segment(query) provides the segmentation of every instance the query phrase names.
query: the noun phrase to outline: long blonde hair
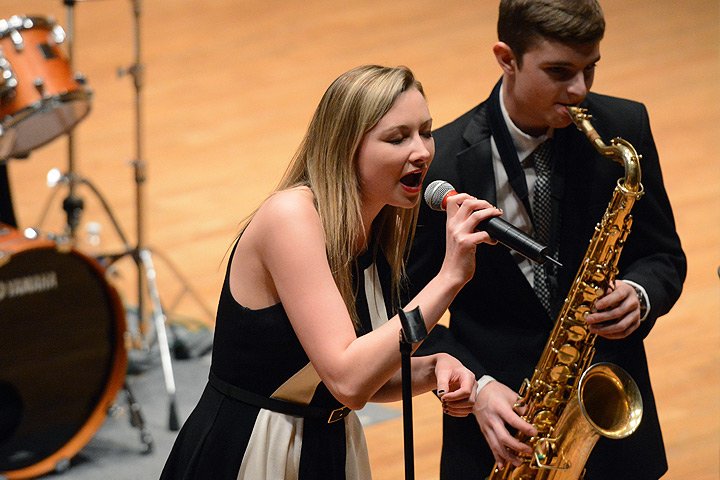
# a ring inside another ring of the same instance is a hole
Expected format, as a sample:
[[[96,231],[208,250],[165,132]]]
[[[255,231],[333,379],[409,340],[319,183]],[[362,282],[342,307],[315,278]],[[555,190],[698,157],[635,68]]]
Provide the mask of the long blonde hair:
[[[362,139],[390,109],[399,95],[412,88],[416,88],[424,95],[422,87],[408,68],[365,65],[350,70],[336,79],[325,92],[311,120],[305,135],[276,191],[305,185],[314,193],[314,201],[323,225],[328,261],[334,278],[355,325],[359,326],[352,283],[352,269],[358,246],[358,241],[364,234],[361,212],[361,195],[357,164],[357,152]],[[383,252],[389,264],[391,272],[392,306],[398,308],[400,301],[400,291],[405,274],[404,265],[417,220],[418,208],[406,209],[386,205],[372,223],[373,239],[364,239],[363,245],[373,241],[368,247],[376,258],[379,249]]]

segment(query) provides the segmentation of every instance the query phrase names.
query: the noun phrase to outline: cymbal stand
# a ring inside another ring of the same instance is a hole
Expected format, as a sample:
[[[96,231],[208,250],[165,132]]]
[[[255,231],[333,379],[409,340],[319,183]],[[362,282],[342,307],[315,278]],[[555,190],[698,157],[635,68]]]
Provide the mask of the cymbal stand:
[[[74,136],[71,129],[67,134],[67,149],[68,171],[66,175],[68,187],[68,194],[63,203],[63,208],[66,213],[66,223],[67,229],[66,233],[73,244],[75,243],[77,230],[84,205],[84,200],[76,195],[76,189],[78,181],[78,177],[75,173],[75,151]],[[74,8],[75,0],[63,0],[67,8],[67,29],[66,36],[68,60],[71,69],[74,73]]]
[[[142,325],[144,311],[144,297],[143,292],[147,289],[152,305],[151,311],[154,322],[157,344],[159,349],[169,406],[169,429],[173,431],[179,430],[179,422],[176,401],[176,391],[169,345],[165,324],[167,319],[161,303],[156,278],[156,274],[150,250],[145,246],[144,215],[144,185],[146,181],[146,163],[143,156],[142,127],[142,109],[143,65],[141,61],[140,23],[141,15],[140,0],[132,0],[132,4],[134,24],[134,50],[135,62],[127,68],[118,70],[120,76],[128,75],[132,77],[135,93],[135,123],[136,157],[132,164],[134,169],[136,189],[136,221],[137,243],[135,248],[127,253],[131,254],[137,266],[138,307],[138,326]]]
[[[128,245],[126,238],[115,218],[112,214],[107,203],[92,183],[75,173],[75,151],[74,137],[71,129],[67,134],[67,149],[68,171],[59,180],[68,185],[68,194],[63,201],[63,209],[66,213],[66,227],[65,236],[73,245],[76,243],[77,231],[84,206],[84,200],[75,193],[79,184],[88,185],[96,195],[107,212],[124,245]],[[140,432],[140,439],[145,448],[145,454],[153,450],[153,438],[147,429],[141,409],[133,394],[127,381],[125,381],[123,386],[130,411],[130,422],[132,427],[137,428]],[[75,71],[74,66],[74,40],[75,24],[74,8],[76,0],[62,0],[67,9],[67,30],[66,34],[68,61],[71,71]],[[38,225],[42,225],[42,220],[46,214],[53,196],[52,194]]]
[[[142,342],[142,348],[149,356],[151,343],[157,342],[169,404],[169,430],[174,431],[179,430],[179,420],[176,402],[176,390],[166,326],[167,317],[164,312],[157,285],[157,277],[150,249],[145,246],[144,221],[144,186],[146,179],[146,164],[143,159],[142,128],[142,104],[143,66],[141,62],[140,19],[141,15],[140,0],[133,0],[134,32],[134,63],[128,67],[118,70],[119,76],[132,76],[135,93],[135,123],[136,157],[131,163],[134,168],[137,239],[136,246],[131,245],[104,198],[91,182],[75,173],[74,164],[74,145],[72,133],[68,133],[68,173],[63,175],[56,172],[50,173],[57,176],[54,182],[49,181],[53,186],[67,185],[69,192],[63,203],[63,207],[67,214],[67,235],[72,243],[76,244],[76,234],[84,204],[83,200],[76,195],[76,188],[81,185],[89,187],[99,200],[123,244],[124,250],[118,253],[100,255],[98,259],[106,268],[125,256],[130,256],[137,268],[138,327]],[[208,316],[213,317],[211,313],[175,267],[165,256],[159,256],[167,264],[185,288],[181,294],[189,293]],[[68,56],[72,68],[72,33],[74,29],[74,4],[79,0],[62,0],[68,8]],[[145,291],[150,299],[155,334],[150,341],[144,325]],[[41,227],[54,196],[54,192],[48,201],[46,208],[37,225]]]

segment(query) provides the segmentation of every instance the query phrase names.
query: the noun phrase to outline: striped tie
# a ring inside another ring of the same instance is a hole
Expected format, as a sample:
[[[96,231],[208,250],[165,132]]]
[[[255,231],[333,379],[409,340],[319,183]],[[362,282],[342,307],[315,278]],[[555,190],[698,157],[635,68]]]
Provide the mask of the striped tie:
[[[537,177],[533,197],[533,215],[536,240],[546,246],[550,238],[550,229],[552,217],[550,194],[551,148],[550,140],[547,140],[537,147],[532,156]],[[550,314],[550,300],[551,294],[546,265],[533,263],[534,289],[545,310]]]

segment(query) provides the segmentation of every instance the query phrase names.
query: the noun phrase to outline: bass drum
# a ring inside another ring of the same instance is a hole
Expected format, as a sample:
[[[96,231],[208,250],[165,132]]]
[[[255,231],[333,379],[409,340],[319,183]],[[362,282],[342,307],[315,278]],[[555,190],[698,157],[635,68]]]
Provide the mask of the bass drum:
[[[87,444],[103,423],[108,410],[124,383],[127,365],[127,353],[124,346],[125,320],[123,307],[116,290],[106,281],[103,269],[96,261],[72,249],[60,249],[55,242],[44,239],[27,239],[15,229],[0,224],[0,364],[0,477],[9,479],[32,478],[54,470],[65,470],[74,455]]]

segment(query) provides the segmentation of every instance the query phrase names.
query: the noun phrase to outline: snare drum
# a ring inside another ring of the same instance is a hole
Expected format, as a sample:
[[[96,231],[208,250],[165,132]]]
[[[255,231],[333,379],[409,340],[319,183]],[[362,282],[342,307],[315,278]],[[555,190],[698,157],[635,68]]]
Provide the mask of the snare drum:
[[[41,17],[15,15],[8,20],[0,19],[0,160],[13,157],[26,157],[32,150],[49,142],[58,136],[69,131],[90,112],[90,93],[81,78],[75,78],[68,60],[60,49],[65,37],[63,29],[51,20]]]
[[[0,478],[30,478],[67,467],[71,458],[87,444],[103,423],[108,410],[124,383],[127,365],[127,353],[124,346],[125,320],[123,308],[116,290],[107,282],[103,270],[96,261],[72,249],[62,250],[54,242],[43,239],[29,240],[16,230],[0,224]]]

